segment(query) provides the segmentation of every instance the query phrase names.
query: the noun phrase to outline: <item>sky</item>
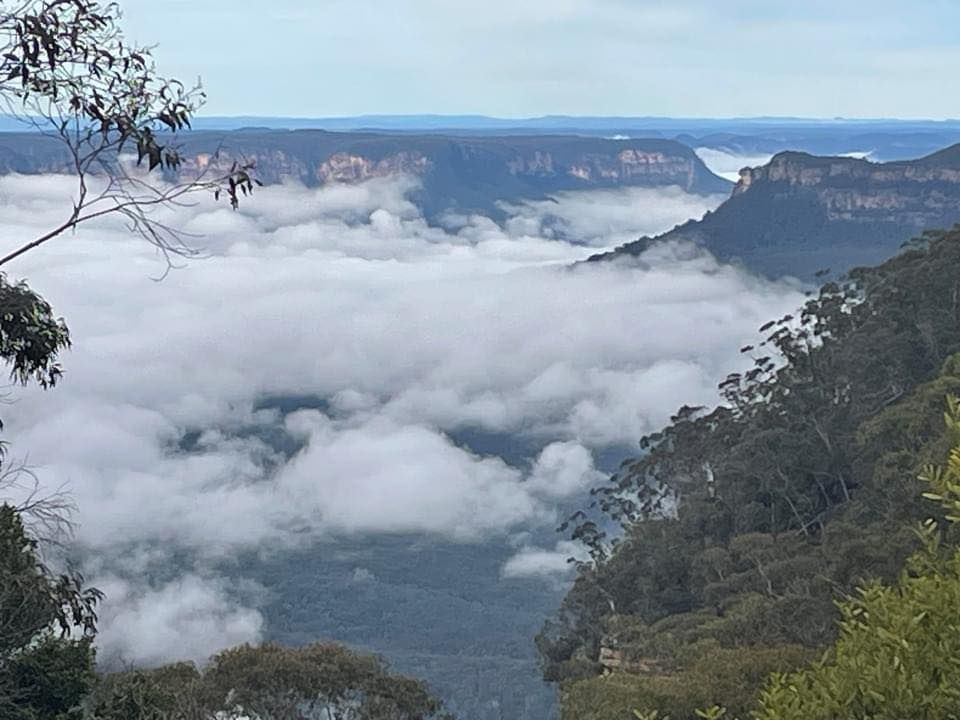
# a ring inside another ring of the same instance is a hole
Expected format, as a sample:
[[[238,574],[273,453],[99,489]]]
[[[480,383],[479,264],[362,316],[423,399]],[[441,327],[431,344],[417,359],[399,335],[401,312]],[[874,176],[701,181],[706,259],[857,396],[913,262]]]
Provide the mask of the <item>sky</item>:
[[[480,215],[461,218],[455,233],[430,226],[406,197],[415,180],[396,177],[315,189],[294,185],[265,187],[235,212],[209,199],[179,210],[174,220],[206,253],[155,283],[165,266],[149,244],[131,237],[122,224],[103,220],[22,256],[14,269],[66,316],[74,344],[63,360],[67,375],[52,392],[21,388],[2,413],[11,461],[27,458],[46,489],[65,489],[78,507],[76,537],[86,578],[106,593],[98,638],[102,658],[148,663],[177,659],[203,660],[219,648],[261,638],[265,621],[256,591],[246,592],[221,566],[250,550],[275,553],[324,541],[399,533],[450,543],[496,543],[516,550],[501,568],[502,577],[547,580],[568,574],[573,547],[552,531],[589,488],[604,481],[595,461],[602,448],[633,448],[638,438],[661,427],[679,405],[716,403],[718,381],[745,362],[737,348],[756,339],[758,326],[803,304],[797,284],[764,281],[718,261],[697,247],[668,243],[626,263],[569,264],[626,239],[656,233],[717,206],[724,198],[640,188],[560,194],[555,202],[516,205],[503,227]],[[74,186],[66,176],[0,177],[3,234],[11,243],[34,236],[58,217]],[[530,463],[512,463],[455,441],[464,428],[532,443]],[[327,404],[285,415],[260,407],[264,397],[292,395],[324,398]],[[281,435],[303,446],[288,457],[265,439]],[[558,222],[579,244],[555,238]],[[179,444],[192,431],[199,433],[185,449]]]
[[[210,98],[205,114],[316,117],[404,113],[480,114],[523,118],[550,114],[703,117],[782,116],[823,117],[960,118],[960,94],[951,91],[960,58],[960,4],[952,0],[788,0],[273,0],[266,4],[256,0],[122,0],[129,37],[141,43],[155,45],[162,70],[183,79],[202,77]]]

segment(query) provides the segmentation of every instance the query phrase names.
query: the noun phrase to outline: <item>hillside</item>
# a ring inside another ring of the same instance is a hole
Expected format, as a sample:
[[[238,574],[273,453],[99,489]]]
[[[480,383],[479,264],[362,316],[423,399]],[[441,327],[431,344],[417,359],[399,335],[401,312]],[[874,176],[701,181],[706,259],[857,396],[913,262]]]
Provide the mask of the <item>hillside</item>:
[[[355,183],[374,178],[405,174],[417,177],[422,185],[410,197],[428,218],[435,219],[447,212],[479,212],[498,219],[504,214],[497,203],[545,197],[555,192],[601,188],[679,186],[690,193],[728,193],[731,183],[713,174],[690,148],[675,141],[655,139],[625,140],[563,136],[491,137],[451,137],[439,135],[397,135],[366,133],[338,133],[315,130],[276,130],[251,129],[226,132],[191,132],[181,137],[185,174],[229,165],[236,159],[256,162],[257,178],[268,185],[288,178],[312,187],[332,183]],[[0,173],[37,173],[63,171],[68,160],[59,142],[33,133],[1,133],[0,138]]]
[[[641,253],[651,241],[689,239],[702,244],[722,260],[743,262],[750,269],[770,276],[793,275],[809,280],[818,270],[831,269],[838,274],[852,267],[877,263],[891,256],[906,241],[928,229],[951,226],[960,219],[960,145],[956,145],[918,160],[881,163],[843,157],[819,157],[797,152],[782,152],[762,167],[744,169],[730,199],[701,220],[688,222],[657,238],[645,238],[593,259],[608,259]]]
[[[655,708],[676,718],[692,717],[694,708],[720,703],[744,717],[758,688],[771,671],[789,671],[816,657],[836,638],[836,601],[871,579],[895,580],[918,539],[910,526],[931,513],[916,477],[924,463],[942,462],[950,445],[942,423],[946,395],[960,393],[960,307],[956,296],[960,271],[960,229],[932,234],[881,266],[854,270],[848,285],[828,284],[801,311],[763,326],[766,340],[742,350],[751,362],[720,385],[723,404],[713,409],[682,407],[666,428],[640,441],[640,455],[625,462],[609,483],[594,490],[595,509],[574,517],[575,533],[592,547],[594,562],[581,564],[576,584],[538,638],[547,678],[563,682],[561,717],[583,720],[626,717],[637,707]],[[605,533],[622,525],[622,541],[612,548]]]

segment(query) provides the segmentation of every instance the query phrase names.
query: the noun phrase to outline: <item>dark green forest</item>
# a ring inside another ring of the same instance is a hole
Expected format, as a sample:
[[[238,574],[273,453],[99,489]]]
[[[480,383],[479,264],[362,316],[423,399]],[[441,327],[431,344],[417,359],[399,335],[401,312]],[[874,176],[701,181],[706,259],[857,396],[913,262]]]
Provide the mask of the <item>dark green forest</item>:
[[[562,718],[630,718],[634,709],[656,710],[676,718],[693,717],[697,709],[717,705],[742,716],[752,708],[770,673],[796,670],[818,658],[837,640],[841,611],[837,604],[873,581],[893,583],[921,544],[915,525],[941,512],[922,497],[921,468],[944,461],[952,443],[943,421],[945,397],[960,392],[960,228],[928,233],[881,266],[854,270],[844,280],[828,282],[796,313],[762,326],[763,340],[742,350],[749,368],[729,376],[719,387],[722,403],[713,408],[683,406],[662,431],[641,440],[639,456],[625,462],[608,484],[593,490],[593,505],[571,518],[572,535],[590,545],[592,561],[580,565],[576,584],[537,638],[546,678],[562,683]],[[941,659],[955,672],[955,657]]]

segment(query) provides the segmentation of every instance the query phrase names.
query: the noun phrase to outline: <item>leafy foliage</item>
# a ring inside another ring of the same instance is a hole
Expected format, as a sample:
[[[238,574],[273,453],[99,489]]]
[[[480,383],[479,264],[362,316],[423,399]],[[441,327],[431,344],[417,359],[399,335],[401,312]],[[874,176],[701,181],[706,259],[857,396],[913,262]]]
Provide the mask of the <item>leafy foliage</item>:
[[[924,544],[894,586],[872,583],[860,591],[859,596],[841,604],[843,616],[839,639],[825,659],[803,672],[775,675],[762,695],[757,720],[824,720],[841,716],[892,720],[906,717],[949,718],[960,716],[960,621],[956,612],[960,602],[960,548],[944,548],[936,520],[928,520],[919,531]],[[960,523],[960,402],[951,396],[946,416],[948,432],[954,443],[945,467],[927,466],[922,477],[930,486],[924,496],[941,504],[949,523]]]
[[[33,379],[44,388],[52,387],[62,375],[62,369],[57,361],[58,353],[70,345],[69,332],[62,318],[55,317],[51,305],[21,281],[11,285],[4,274],[0,272],[0,359],[10,365],[12,379],[24,385]]]
[[[77,641],[51,636],[46,636],[11,659],[6,671],[9,675],[9,687],[13,689],[8,699],[9,705],[4,709],[4,703],[0,700],[0,716],[24,720],[63,720],[80,717],[82,700],[90,691],[96,680],[93,661],[93,651],[90,637]]]
[[[651,674],[616,673],[582,680],[564,686],[561,696],[561,720],[630,720],[633,709],[654,709],[661,720],[696,717],[697,710],[717,704],[731,713],[745,713],[754,706],[756,699],[772,672],[800,668],[813,659],[813,653],[808,649],[796,646],[785,646],[778,648],[715,649],[705,653],[685,671],[679,673]]]

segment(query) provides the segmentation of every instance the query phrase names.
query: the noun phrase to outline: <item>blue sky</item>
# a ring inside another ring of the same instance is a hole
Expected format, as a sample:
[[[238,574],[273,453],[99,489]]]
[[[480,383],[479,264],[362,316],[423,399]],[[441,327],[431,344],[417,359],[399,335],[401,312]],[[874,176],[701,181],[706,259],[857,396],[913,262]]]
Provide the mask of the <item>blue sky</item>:
[[[514,117],[556,114],[702,116],[717,117],[767,115],[939,118],[960,117],[960,3],[955,0],[802,0],[671,0],[272,0],[121,0],[130,39],[156,45],[162,71],[188,80],[201,75],[210,98],[205,114],[311,116],[335,116],[371,113],[475,113]]]

